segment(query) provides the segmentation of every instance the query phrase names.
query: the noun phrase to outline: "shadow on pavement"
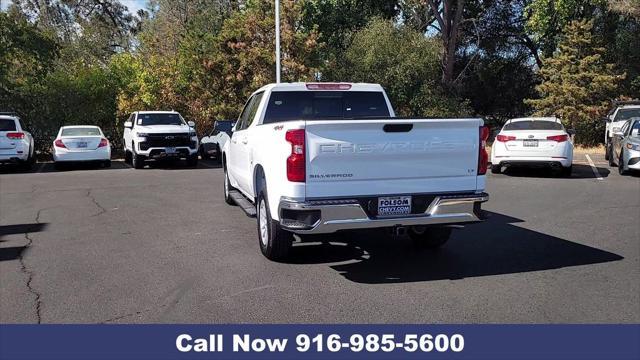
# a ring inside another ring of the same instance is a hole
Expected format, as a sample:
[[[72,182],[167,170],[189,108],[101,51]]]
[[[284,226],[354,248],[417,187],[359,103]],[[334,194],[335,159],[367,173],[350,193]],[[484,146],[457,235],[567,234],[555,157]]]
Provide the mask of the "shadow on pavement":
[[[107,168],[98,163],[75,163],[67,164],[62,167],[57,169],[52,162],[42,163],[36,163],[31,170],[25,170],[14,164],[4,164],[0,165],[0,174],[12,174],[41,173],[51,173],[60,172],[64,173],[77,171],[96,170],[117,170],[132,169],[131,165],[120,160],[116,160],[111,162],[111,167]],[[199,164],[196,168],[188,167],[184,161],[172,161],[156,162],[148,161],[145,169],[180,170],[197,170],[221,168],[221,164],[213,160],[200,160]]]
[[[470,225],[463,229],[454,230],[451,240],[439,250],[418,250],[407,237],[392,238],[379,229],[353,233],[341,233],[323,236],[323,243],[318,245],[297,244],[293,249],[290,263],[301,264],[313,264],[343,262],[329,266],[347,279],[359,283],[375,284],[382,283],[398,283],[456,279],[547,270],[573,266],[595,264],[620,260],[624,258],[616,254],[513,225],[524,221],[509,216],[489,212],[490,218],[483,223]],[[330,244],[335,242],[343,244]]]
[[[0,226],[0,238],[7,235],[20,234],[32,233],[44,231],[48,225],[47,223],[32,223],[30,224],[24,224],[6,225]],[[28,246],[15,246],[11,247],[0,247],[0,261],[5,261],[14,260],[20,258],[25,250],[28,249]]]
[[[512,166],[514,167],[508,167],[502,174],[513,177],[525,177],[548,178],[562,178],[559,173],[549,168],[533,168]],[[571,177],[566,179],[587,179],[598,178],[593,172],[593,169],[588,165],[578,164],[573,164],[573,169]],[[608,168],[596,167],[600,177],[604,178],[608,177],[611,171]]]

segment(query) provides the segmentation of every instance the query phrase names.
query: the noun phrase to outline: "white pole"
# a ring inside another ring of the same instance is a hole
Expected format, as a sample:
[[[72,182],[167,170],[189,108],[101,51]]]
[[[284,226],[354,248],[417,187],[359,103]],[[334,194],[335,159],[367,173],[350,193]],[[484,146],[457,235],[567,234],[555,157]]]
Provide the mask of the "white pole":
[[[275,0],[275,20],[276,42],[276,83],[280,83],[281,64],[280,63],[280,25],[279,4],[279,0]]]

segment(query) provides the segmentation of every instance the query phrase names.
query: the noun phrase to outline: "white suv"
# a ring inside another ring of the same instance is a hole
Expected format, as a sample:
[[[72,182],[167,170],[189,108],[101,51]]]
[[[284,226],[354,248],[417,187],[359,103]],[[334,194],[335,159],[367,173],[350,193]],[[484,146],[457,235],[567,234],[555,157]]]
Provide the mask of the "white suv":
[[[34,140],[31,134],[22,127],[19,117],[12,113],[0,113],[0,163],[17,163],[29,170],[35,161]]]
[[[134,168],[139,169],[143,168],[146,160],[153,160],[186,159],[188,166],[197,166],[198,158],[198,140],[195,129],[195,123],[191,121],[187,122],[177,111],[141,111],[133,113],[124,125],[123,143],[126,160],[131,162]]]
[[[609,160],[611,156],[612,152],[613,137],[615,133],[619,133],[623,125],[632,118],[636,117],[640,117],[640,100],[633,100],[631,101],[616,101],[613,103],[614,107],[604,119],[606,121],[605,142],[605,159]]]

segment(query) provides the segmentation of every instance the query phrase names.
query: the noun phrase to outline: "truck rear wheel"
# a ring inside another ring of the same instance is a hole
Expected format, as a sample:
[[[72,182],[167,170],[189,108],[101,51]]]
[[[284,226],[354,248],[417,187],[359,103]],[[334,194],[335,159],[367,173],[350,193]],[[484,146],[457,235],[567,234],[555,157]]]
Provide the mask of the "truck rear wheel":
[[[610,160],[610,146],[607,142],[605,145],[605,160]]]
[[[452,231],[452,227],[438,226],[431,227],[427,226],[413,226],[408,229],[408,235],[417,247],[422,248],[429,248],[434,249],[443,246],[450,238]]]
[[[262,254],[270,260],[278,261],[286,258],[292,245],[293,234],[282,229],[277,221],[273,220],[271,216],[267,199],[266,193],[263,189],[258,196],[257,203],[257,223],[259,244]]]

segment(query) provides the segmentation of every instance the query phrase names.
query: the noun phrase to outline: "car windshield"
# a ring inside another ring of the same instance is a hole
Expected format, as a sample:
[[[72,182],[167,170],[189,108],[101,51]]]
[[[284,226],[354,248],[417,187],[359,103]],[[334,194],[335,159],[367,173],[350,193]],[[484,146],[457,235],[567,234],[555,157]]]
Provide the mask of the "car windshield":
[[[333,91],[277,91],[272,93],[269,99],[263,123],[271,123],[283,121],[317,119],[352,119],[390,116],[384,96],[381,92]]]
[[[102,136],[101,132],[98,128],[92,127],[87,127],[85,128],[64,128],[62,131],[61,135],[64,136]]]
[[[508,123],[504,126],[503,130],[563,130],[563,126],[559,122],[540,120],[534,121],[517,121]]]
[[[0,131],[15,131],[16,129],[16,125],[14,120],[12,119],[0,119]]]
[[[623,121],[628,120],[634,117],[640,117],[640,108],[631,108],[627,109],[620,109],[617,113],[615,117],[614,121]]]
[[[183,125],[184,123],[180,115],[176,113],[147,113],[138,115],[137,124],[142,126],[155,125]]]
[[[232,127],[232,121],[221,121],[216,123],[216,129],[222,132],[230,132]]]

